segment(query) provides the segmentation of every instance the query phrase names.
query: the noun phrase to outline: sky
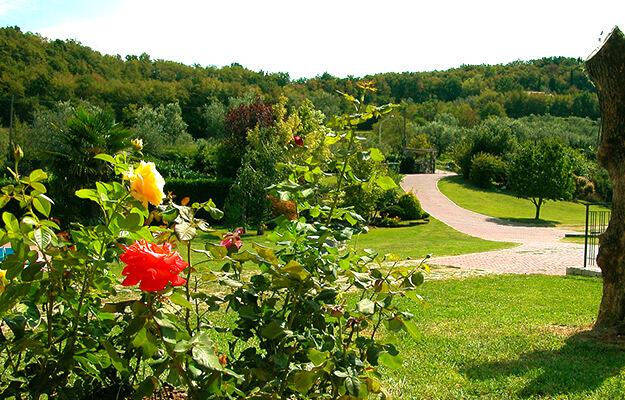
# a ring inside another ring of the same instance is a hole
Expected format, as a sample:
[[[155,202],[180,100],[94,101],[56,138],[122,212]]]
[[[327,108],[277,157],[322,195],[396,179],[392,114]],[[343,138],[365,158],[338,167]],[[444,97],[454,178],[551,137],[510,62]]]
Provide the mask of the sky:
[[[288,72],[292,78],[313,77],[327,72],[336,76],[361,76],[381,72],[425,71],[447,69],[466,64],[495,64],[553,56],[586,57],[600,44],[599,40],[617,24],[625,31],[625,0],[566,1],[556,0],[438,0],[434,1],[402,0],[97,0],[0,0],[0,26],[18,26],[24,31],[36,32],[49,39],[74,39],[102,53],[125,55],[147,53],[154,59],[163,59],[192,64],[224,66],[235,62],[251,69],[272,72]]]

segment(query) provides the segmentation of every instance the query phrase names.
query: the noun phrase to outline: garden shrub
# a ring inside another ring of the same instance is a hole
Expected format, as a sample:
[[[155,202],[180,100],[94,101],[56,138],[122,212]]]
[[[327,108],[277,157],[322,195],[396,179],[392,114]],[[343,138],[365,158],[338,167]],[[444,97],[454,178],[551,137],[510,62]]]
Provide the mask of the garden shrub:
[[[593,201],[597,200],[595,196],[595,187],[592,181],[585,177],[581,176],[575,176],[575,183],[574,198],[577,199],[584,200]]]
[[[401,218],[398,216],[394,217],[388,216],[381,216],[383,217],[377,219],[375,225],[375,226],[380,227],[386,227],[390,228],[399,227],[401,224]]]
[[[425,213],[421,207],[420,203],[418,199],[414,193],[410,192],[402,194],[400,197],[397,204],[401,209],[403,213],[399,216],[404,220],[413,220],[420,219],[424,217]]]
[[[378,197],[376,203],[376,209],[381,211],[386,209],[387,207],[395,205],[398,203],[401,191],[397,189],[390,189],[382,192]]]
[[[102,214],[95,225],[75,224],[70,232],[62,232],[51,217],[52,201],[45,195],[47,174],[39,169],[23,175],[17,161],[13,169],[14,183],[2,189],[1,206],[14,203],[23,210],[17,215],[4,210],[0,227],[0,245],[10,245],[14,251],[2,263],[0,286],[0,317],[3,323],[0,356],[5,362],[0,388],[3,397],[42,399],[140,398],[163,398],[167,386],[190,400],[248,398],[300,399],[389,398],[381,381],[382,373],[402,363],[392,333],[402,331],[417,340],[420,336],[411,314],[403,311],[404,298],[417,302],[422,299],[413,291],[424,282],[423,265],[405,267],[398,256],[380,256],[371,249],[355,251],[345,241],[365,230],[363,217],[339,205],[345,187],[359,182],[347,169],[350,158],[358,156],[354,148],[356,123],[380,116],[392,108],[364,106],[346,96],[359,111],[337,119],[328,138],[347,148],[326,164],[311,158],[285,164],[287,179],[271,187],[271,195],[290,201],[309,213],[311,220],[278,218],[276,229],[270,236],[274,247],[252,244],[242,252],[244,229],[238,228],[200,249],[191,247],[199,232],[211,230],[207,223],[196,215],[202,209],[216,219],[222,215],[212,201],[174,203],[163,194],[165,183],[155,166],[123,150],[116,155],[98,154],[95,158],[106,163],[116,178],[76,191],[76,197],[94,203]],[[339,165],[336,188],[319,200],[310,195],[319,190],[329,164]],[[388,190],[397,186],[389,176],[377,175],[367,188]],[[221,269],[199,268],[192,250],[209,261],[222,263]],[[159,227],[147,224],[157,210],[161,217]],[[297,160],[298,150],[289,148]],[[358,86],[372,91],[367,83]]]
[[[196,202],[200,203],[212,199],[218,207],[223,207],[225,203],[229,191],[234,181],[228,179],[206,178],[180,179],[182,178],[171,178],[166,180],[165,188],[165,192],[172,192],[178,201],[186,197],[190,198],[191,202]]]
[[[500,157],[487,153],[476,153],[471,160],[471,166],[469,178],[471,182],[478,186],[486,188],[492,186],[493,184],[500,185],[505,184],[507,177],[507,165]]]
[[[360,185],[354,185],[345,188],[345,195],[343,203],[343,206],[352,208],[357,213],[367,220],[369,220],[377,210],[376,208],[376,204],[379,197],[380,193],[376,191],[370,191],[366,190]]]
[[[404,210],[400,205],[396,204],[395,205],[391,205],[384,208],[380,213],[383,217],[398,218],[402,219],[402,218],[405,214]]]

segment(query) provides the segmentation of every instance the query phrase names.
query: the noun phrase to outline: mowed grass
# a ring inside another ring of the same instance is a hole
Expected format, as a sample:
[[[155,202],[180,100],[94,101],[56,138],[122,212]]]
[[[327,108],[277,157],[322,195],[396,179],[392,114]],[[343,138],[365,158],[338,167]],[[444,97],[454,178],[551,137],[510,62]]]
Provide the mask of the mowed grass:
[[[467,182],[458,176],[443,178],[438,185],[440,191],[459,206],[485,215],[532,225],[557,226],[564,226],[579,229],[585,225],[585,206],[579,203],[564,201],[547,201],[542,207],[539,221],[534,220],[535,206],[528,200],[518,198],[510,194],[499,191],[479,188]]]
[[[381,339],[396,345],[401,354],[402,364],[400,368],[393,370],[383,368],[383,387],[396,399],[598,399],[625,399],[625,347],[623,343],[606,342],[591,336],[588,331],[596,316],[601,295],[601,279],[595,278],[547,276],[541,275],[492,275],[474,278],[427,281],[418,291],[428,302],[423,305],[404,300],[400,301],[400,308],[415,315],[414,320],[422,336],[416,340],[404,333],[390,333],[382,329]],[[216,324],[232,325],[233,313],[216,312],[214,316]],[[230,337],[214,334],[217,348],[226,347]]]
[[[382,254],[393,253],[405,258],[420,259],[429,254],[433,256],[444,256],[497,250],[516,246],[512,243],[487,241],[464,234],[455,230],[434,218],[430,218],[430,222],[426,224],[407,227],[385,228],[370,228],[369,232],[353,239],[351,243],[356,249],[371,248]]]
[[[387,372],[386,386],[399,399],[514,399],[518,398],[563,399],[625,399],[625,348],[622,344],[606,343],[592,337],[586,332],[593,322],[597,312],[601,294],[601,280],[596,278],[509,275],[426,282],[420,291],[430,304],[425,307],[406,302],[402,305],[415,315],[416,323],[423,335],[417,342],[406,335],[388,336],[400,349],[404,362],[400,369]]]
[[[392,253],[405,258],[420,259],[429,254],[433,256],[443,256],[496,250],[516,246],[512,243],[487,241],[458,232],[434,218],[430,218],[430,222],[413,226],[389,228],[370,228],[369,232],[354,237],[350,243],[357,250],[367,248],[374,249],[381,255]],[[248,250],[253,251],[253,242],[266,246],[275,246],[272,242],[268,240],[267,235],[258,236],[253,233],[247,233],[242,238],[244,244],[240,251]],[[203,249],[205,242],[218,243],[225,230],[217,230],[209,234],[202,234],[194,242],[193,247],[197,249]],[[206,268],[219,268],[223,262],[204,262],[207,258],[202,254],[192,252],[192,259],[195,264],[200,262]]]

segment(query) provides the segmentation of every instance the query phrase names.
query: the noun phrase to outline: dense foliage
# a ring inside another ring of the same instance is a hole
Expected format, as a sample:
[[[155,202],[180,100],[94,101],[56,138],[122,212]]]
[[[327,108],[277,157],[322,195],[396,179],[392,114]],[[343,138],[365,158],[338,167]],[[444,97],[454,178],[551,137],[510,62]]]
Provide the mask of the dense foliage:
[[[546,200],[570,200],[574,190],[573,166],[570,154],[562,144],[552,141],[526,142],[516,154],[512,161],[510,169],[510,189],[520,197],[527,198],[535,205],[536,209],[535,219],[540,219],[540,208]]]
[[[396,189],[395,181],[381,172],[358,180],[349,168],[355,158],[381,163],[384,158],[378,149],[355,146],[364,139],[355,134],[357,124],[388,112],[390,106],[376,107],[364,105],[364,97],[343,96],[355,106],[355,113],[335,118],[329,128],[306,131],[310,149],[298,134],[277,169],[283,170],[285,180],[271,187],[271,195],[293,205],[299,216],[279,218],[271,239],[277,243],[271,248],[253,244],[254,251],[241,251],[243,227],[227,233],[219,243],[207,243],[205,250],[195,250],[209,261],[222,261],[220,271],[199,270],[191,261],[192,243],[200,231],[210,231],[208,223],[197,216],[201,209],[217,220],[223,215],[211,200],[192,203],[187,197],[176,203],[165,196],[165,182],[153,163],[142,160],[140,142],[134,141],[134,151],[119,150],[115,155],[94,154],[94,161],[102,162],[100,177],[112,177],[112,182],[98,181],[74,193],[78,198],[94,203],[100,213],[92,224],[75,223],[64,233],[50,216],[54,202],[46,195],[47,174],[41,170],[21,175],[22,149],[16,148],[11,183],[2,188],[1,206],[12,205],[18,212],[3,211],[0,244],[13,250],[4,260],[0,290],[0,355],[5,363],[0,385],[3,395],[20,397],[24,393],[36,399],[143,398],[169,386],[186,392],[189,399],[266,398],[349,398],[386,397],[380,367],[394,368],[402,364],[389,332],[403,331],[413,337],[419,336],[411,317],[398,306],[397,298],[406,297],[418,302],[414,289],[423,282],[423,265],[404,266],[396,256],[379,254],[369,249],[354,251],[345,244],[349,238],[366,230],[364,219],[350,208],[341,207],[347,186],[361,185],[365,191]],[[293,124],[305,111],[287,116],[278,112],[276,126]],[[324,191],[326,174],[333,175],[337,184],[329,191]],[[314,151],[321,143],[336,150],[332,152]],[[211,340],[221,334],[221,347]],[[284,127],[277,129],[285,135],[293,133]],[[363,91],[372,90],[369,84],[361,85]],[[252,132],[268,128],[257,126]],[[228,312],[229,321],[220,315]]]
[[[190,133],[196,138],[220,135],[223,124],[212,117],[226,114],[225,108],[233,106],[229,99],[245,96],[262,97],[274,104],[282,94],[296,105],[308,97],[327,117],[350,110],[333,94],[337,90],[348,92],[355,88],[356,81],[353,77],[339,78],[326,74],[311,79],[293,80],[285,73],[255,72],[236,64],[222,68],[183,65],[172,61],[153,60],[147,55],[121,57],[101,54],[75,41],[49,40],[35,34],[22,32],[18,27],[0,28],[0,99],[2,124],[8,125],[10,97],[16,95],[16,114],[20,120],[31,121],[34,112],[41,107],[49,107],[59,101],[83,99],[115,112],[117,119],[125,123],[137,107],[149,106],[155,108],[163,104],[178,102]],[[516,118],[531,115],[578,116],[596,119],[599,115],[597,101],[593,88],[582,68],[581,60],[559,57],[553,57],[526,62],[519,61],[504,65],[465,66],[447,71],[392,73],[383,73],[368,77],[376,83],[377,91],[367,95],[371,100],[380,103],[403,101],[423,119],[431,122],[438,114],[452,114],[462,126],[471,126],[490,116],[508,116]]]

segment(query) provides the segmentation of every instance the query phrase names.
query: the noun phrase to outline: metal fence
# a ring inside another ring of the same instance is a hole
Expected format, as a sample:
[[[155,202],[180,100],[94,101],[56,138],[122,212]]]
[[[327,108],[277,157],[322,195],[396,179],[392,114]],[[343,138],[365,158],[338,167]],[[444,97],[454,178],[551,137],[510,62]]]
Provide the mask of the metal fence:
[[[584,256],[584,268],[593,267],[597,267],[596,260],[599,248],[599,236],[607,230],[611,215],[611,211],[604,209],[593,209],[593,207],[604,206],[609,206],[608,204],[600,203],[590,203],[586,205],[585,241]]]

